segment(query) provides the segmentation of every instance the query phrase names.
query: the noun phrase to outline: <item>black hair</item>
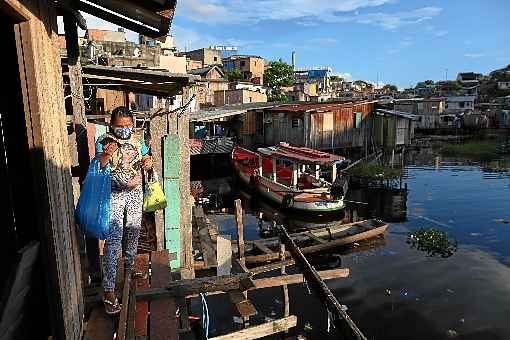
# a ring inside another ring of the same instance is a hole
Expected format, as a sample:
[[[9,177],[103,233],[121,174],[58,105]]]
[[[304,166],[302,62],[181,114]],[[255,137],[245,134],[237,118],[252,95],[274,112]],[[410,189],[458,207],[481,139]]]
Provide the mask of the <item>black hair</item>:
[[[112,110],[110,121],[110,124],[114,124],[113,123],[117,118],[122,117],[127,117],[131,118],[131,119],[134,124],[134,119],[133,114],[127,107],[123,106],[119,106]]]

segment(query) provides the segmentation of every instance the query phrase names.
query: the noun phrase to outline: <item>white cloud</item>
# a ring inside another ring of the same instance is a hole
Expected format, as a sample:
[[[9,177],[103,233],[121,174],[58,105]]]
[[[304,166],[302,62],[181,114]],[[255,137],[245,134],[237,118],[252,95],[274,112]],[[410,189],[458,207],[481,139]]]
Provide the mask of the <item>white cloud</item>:
[[[427,20],[430,20],[441,13],[442,9],[437,7],[424,7],[406,12],[384,13],[381,12],[347,16],[342,16],[332,15],[326,16],[326,21],[333,22],[352,22],[362,24],[368,24],[378,26],[388,30],[394,30],[402,26],[420,23]]]
[[[325,44],[323,45],[330,44],[335,44],[339,41],[335,38],[331,37],[318,37],[320,38],[315,38],[309,41],[314,44]]]
[[[319,21],[323,17],[334,13],[355,11],[363,8],[374,7],[393,2],[396,0],[347,0],[343,1],[319,0],[312,1],[308,0],[268,0],[255,2],[247,0],[187,0],[187,1],[178,2],[177,14],[178,13],[199,22],[216,23],[233,23],[250,22],[254,23],[265,20],[286,20],[308,18],[314,18],[309,22]]]
[[[466,53],[465,52],[464,57],[474,59],[481,58],[485,56],[485,54],[483,53]]]
[[[176,47],[180,50],[190,50],[200,48],[208,47],[212,45],[230,45],[246,49],[254,48],[263,44],[263,40],[246,40],[231,38],[222,39],[215,36],[200,33],[194,30],[177,25],[172,25],[172,33],[175,38]]]
[[[437,37],[442,37],[448,34],[448,31],[446,30],[439,30],[437,31],[433,34]]]

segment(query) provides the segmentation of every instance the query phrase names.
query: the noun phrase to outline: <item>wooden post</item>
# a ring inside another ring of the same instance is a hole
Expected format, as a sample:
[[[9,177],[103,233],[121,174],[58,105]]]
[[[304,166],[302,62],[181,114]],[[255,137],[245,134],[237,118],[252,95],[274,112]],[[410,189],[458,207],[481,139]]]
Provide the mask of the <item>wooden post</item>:
[[[290,310],[289,302],[289,298],[288,285],[287,286],[286,284],[282,286],[283,295],[284,311],[284,317],[285,317],[289,316]],[[281,243],[280,248],[280,259],[281,261],[285,261],[285,244]],[[282,275],[286,275],[286,270],[285,265],[282,265],[281,269],[281,273]]]
[[[316,164],[315,167],[315,178],[318,180],[320,177],[320,165]]]
[[[242,204],[240,199],[236,199],[234,203],[235,203],[235,214],[237,229],[238,241],[237,246],[238,244],[238,254],[240,262],[244,265],[245,263],[245,253],[244,234],[243,217]]]
[[[217,276],[229,275],[231,274],[232,264],[232,244],[230,239],[230,235],[218,235],[217,238],[216,256],[217,268]]]
[[[335,162],[332,166],[332,183],[335,182],[335,181],[337,177],[337,165]]]
[[[258,167],[259,175],[260,176],[264,175],[263,174],[263,165],[262,158],[259,154],[258,157],[258,161],[259,169]]]
[[[395,151],[396,150],[392,149],[391,162],[391,166],[393,169],[394,165],[394,161]]]
[[[274,182],[277,182],[277,161],[274,157],[272,160],[272,178]]]
[[[293,163],[293,170],[292,181],[292,185],[293,187],[297,187],[298,179],[298,165],[295,163]]]
[[[90,160],[89,157],[87,131],[87,123],[84,100],[82,75],[82,71],[80,61],[80,54],[78,42],[78,33],[76,19],[72,16],[68,14],[63,16],[68,60],[69,77],[74,128],[76,138],[77,150],[78,154],[79,172],[80,184],[84,179],[87,172]]]

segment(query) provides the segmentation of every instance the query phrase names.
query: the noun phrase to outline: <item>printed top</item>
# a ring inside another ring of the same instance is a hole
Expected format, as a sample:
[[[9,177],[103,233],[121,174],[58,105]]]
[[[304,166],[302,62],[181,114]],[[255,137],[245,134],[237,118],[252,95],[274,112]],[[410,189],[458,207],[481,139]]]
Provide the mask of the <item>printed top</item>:
[[[130,139],[126,140],[119,139],[111,133],[106,133],[98,138],[96,142],[96,156],[103,152],[104,146],[113,141],[117,142],[119,146],[117,150],[113,154],[110,161],[111,167],[112,185],[112,189],[117,191],[135,188],[141,185],[141,158],[149,153],[149,149],[139,134],[133,133]]]

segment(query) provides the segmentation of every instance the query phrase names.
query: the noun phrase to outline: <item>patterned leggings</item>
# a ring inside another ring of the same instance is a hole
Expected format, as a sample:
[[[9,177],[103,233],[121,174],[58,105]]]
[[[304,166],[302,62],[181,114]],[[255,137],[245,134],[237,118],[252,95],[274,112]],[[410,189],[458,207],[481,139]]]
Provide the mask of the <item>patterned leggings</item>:
[[[104,291],[113,291],[115,287],[116,279],[118,253],[121,249],[124,233],[124,248],[125,266],[126,270],[131,270],[134,263],[134,258],[137,252],[137,248],[141,225],[142,216],[143,196],[142,186],[130,190],[116,191],[112,191],[110,201],[110,232],[106,238],[104,247],[103,270],[103,285]]]

